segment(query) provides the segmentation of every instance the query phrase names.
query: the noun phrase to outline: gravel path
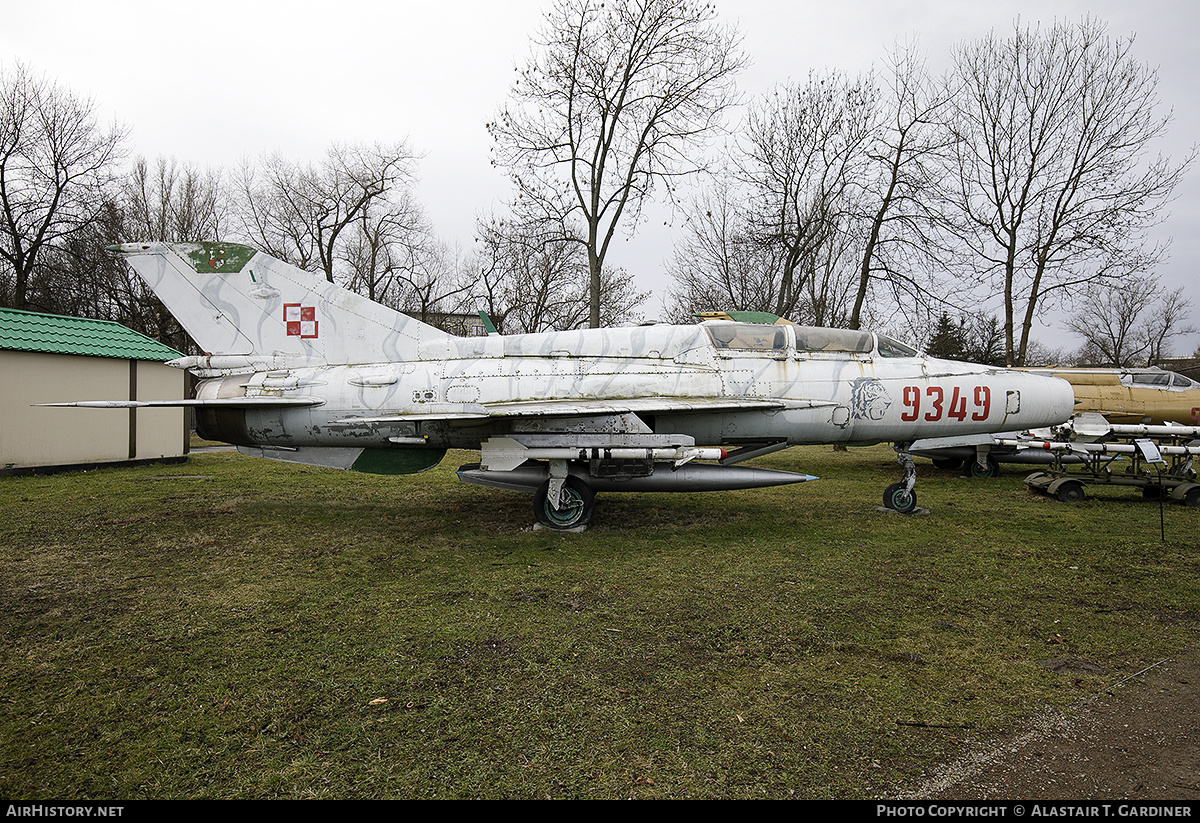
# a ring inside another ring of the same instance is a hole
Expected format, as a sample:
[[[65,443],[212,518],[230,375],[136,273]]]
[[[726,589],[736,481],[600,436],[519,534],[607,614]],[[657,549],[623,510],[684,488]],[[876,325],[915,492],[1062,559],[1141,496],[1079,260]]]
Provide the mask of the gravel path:
[[[1048,711],[1011,738],[973,744],[971,752],[915,787],[902,791],[901,798],[979,800],[999,799],[1054,800],[1111,799],[1200,800],[1200,646],[1196,646],[1105,692],[1086,699],[1067,712]]]

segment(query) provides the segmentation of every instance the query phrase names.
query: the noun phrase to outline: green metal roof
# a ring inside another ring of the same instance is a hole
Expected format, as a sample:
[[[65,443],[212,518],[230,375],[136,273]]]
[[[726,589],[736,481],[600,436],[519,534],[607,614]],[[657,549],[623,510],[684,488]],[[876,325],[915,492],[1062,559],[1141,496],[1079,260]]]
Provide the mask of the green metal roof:
[[[157,361],[162,362],[180,357],[182,353],[115,322],[47,314],[4,308],[0,308],[0,349]]]

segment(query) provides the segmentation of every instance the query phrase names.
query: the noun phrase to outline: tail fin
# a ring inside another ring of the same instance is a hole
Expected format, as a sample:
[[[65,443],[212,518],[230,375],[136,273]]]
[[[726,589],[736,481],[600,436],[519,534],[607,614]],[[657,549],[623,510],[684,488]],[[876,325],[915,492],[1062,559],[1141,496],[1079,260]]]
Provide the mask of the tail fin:
[[[414,359],[420,343],[447,337],[444,332],[341,288],[318,276],[240,244],[204,242],[196,243],[129,243],[109,247],[109,251],[126,259],[193,338],[208,354],[285,355],[288,361],[315,364],[350,364]]]

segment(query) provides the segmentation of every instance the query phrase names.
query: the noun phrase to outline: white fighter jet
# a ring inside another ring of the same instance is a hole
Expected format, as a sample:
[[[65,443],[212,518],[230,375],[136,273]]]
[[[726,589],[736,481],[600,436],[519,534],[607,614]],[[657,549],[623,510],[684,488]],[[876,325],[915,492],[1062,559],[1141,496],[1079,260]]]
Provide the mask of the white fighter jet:
[[[884,504],[903,513],[915,509],[915,472],[905,447],[917,438],[1048,426],[1069,418],[1074,403],[1070,384],[1052,377],[930,358],[884,336],[868,332],[720,321],[688,326],[658,325],[484,337],[455,337],[245,246],[228,243],[138,243],[109,247],[129,262],[207,354],[172,361],[202,377],[194,401],[76,403],[104,407],[194,405],[201,437],[235,444],[246,454],[299,463],[379,473],[409,474],[436,466],[448,448],[478,449],[481,460],[458,471],[465,482],[534,492],[536,519],[550,528],[569,529],[590,521],[596,491],[694,491],[768,486],[816,479],[803,474],[734,465],[746,459],[799,444],[895,442],[906,477],[885,491]]]

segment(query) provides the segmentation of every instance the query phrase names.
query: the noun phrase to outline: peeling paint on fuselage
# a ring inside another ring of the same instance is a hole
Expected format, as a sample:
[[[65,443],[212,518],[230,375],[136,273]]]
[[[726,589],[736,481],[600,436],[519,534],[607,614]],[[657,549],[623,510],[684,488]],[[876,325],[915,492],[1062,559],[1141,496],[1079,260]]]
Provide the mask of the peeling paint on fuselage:
[[[529,423],[519,418],[487,417],[487,406],[499,404],[627,400],[650,398],[722,398],[783,401],[785,408],[719,412],[661,411],[649,417],[656,432],[688,433],[700,444],[716,446],[766,440],[786,440],[789,444],[886,441],[1021,428],[1027,425],[1044,425],[1069,392],[1067,384],[1038,375],[923,357],[881,357],[877,352],[815,352],[796,349],[790,328],[785,348],[767,351],[716,349],[703,326],[655,326],[477,338],[443,338],[419,345],[415,361],[307,367],[204,381],[198,397],[228,396],[243,391],[249,396],[321,397],[321,406],[245,412],[247,436],[255,443],[284,446],[397,446],[397,442],[419,440],[431,447],[476,449],[486,437],[525,430]],[[422,416],[426,419],[356,426],[337,421],[364,415]]]

